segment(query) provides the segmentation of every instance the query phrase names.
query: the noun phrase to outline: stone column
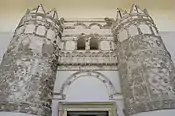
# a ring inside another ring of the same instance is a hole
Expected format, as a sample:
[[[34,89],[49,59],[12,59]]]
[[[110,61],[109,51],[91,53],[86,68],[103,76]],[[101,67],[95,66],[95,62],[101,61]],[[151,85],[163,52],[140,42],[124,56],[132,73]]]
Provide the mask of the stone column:
[[[175,110],[171,110],[175,108],[175,69],[169,53],[166,49],[164,44],[152,19],[149,15],[146,9],[142,10],[137,5],[133,5],[129,13],[118,8],[117,20],[113,25],[113,32],[115,40],[116,46],[116,50],[118,58],[119,65],[118,69],[120,77],[122,90],[125,104],[125,108],[124,112],[128,115],[141,116],[151,116],[156,115],[163,116],[167,115],[170,116],[174,116]]]
[[[0,110],[2,114],[2,112],[11,113],[9,112],[18,113],[23,113],[19,115],[22,116],[25,114],[31,116],[31,115],[44,116],[51,116],[51,112],[52,92],[56,76],[57,68],[57,62],[59,50],[59,41],[61,37],[62,28],[59,20],[58,19],[56,11],[52,10],[46,13],[40,4],[38,7],[32,10],[28,10],[25,15],[20,22],[11,41],[5,54],[4,54],[2,62],[0,66]]]

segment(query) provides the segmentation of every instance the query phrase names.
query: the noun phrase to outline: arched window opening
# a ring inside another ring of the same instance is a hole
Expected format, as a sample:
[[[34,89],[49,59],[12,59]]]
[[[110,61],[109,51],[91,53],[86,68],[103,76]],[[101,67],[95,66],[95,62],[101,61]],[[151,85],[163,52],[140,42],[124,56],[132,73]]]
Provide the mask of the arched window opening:
[[[90,50],[98,50],[98,39],[94,38],[91,38],[90,41]]]
[[[85,39],[83,38],[79,38],[77,41],[77,50],[85,50]]]

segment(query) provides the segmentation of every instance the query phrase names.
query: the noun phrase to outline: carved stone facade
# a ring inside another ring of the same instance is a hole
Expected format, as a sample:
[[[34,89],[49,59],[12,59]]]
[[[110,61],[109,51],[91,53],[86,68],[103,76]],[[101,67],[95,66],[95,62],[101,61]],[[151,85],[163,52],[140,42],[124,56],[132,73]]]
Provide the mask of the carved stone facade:
[[[79,71],[68,78],[62,86],[60,92],[53,94],[59,99],[64,100],[66,93],[65,91],[74,80],[85,75],[91,75],[91,76],[99,79],[107,88],[109,92],[109,99],[116,100],[115,97],[119,94],[124,97],[125,107],[125,112],[129,115],[156,110],[171,109],[175,109],[175,84],[174,79],[175,73],[175,69],[169,53],[166,49],[155,25],[152,19],[149,15],[146,10],[142,10],[137,6],[133,4],[130,14],[118,8],[117,20],[111,18],[97,19],[66,20],[62,18],[58,18],[56,11],[52,10],[46,13],[41,4],[38,7],[32,10],[28,10],[25,15],[21,20],[18,26],[0,65],[0,92],[0,111],[11,112],[18,112],[36,115],[39,116],[51,116],[51,102],[53,98],[52,93],[57,71]],[[122,91],[123,92],[117,93],[111,81],[100,73],[94,71],[119,71],[121,83]]]
[[[70,20],[65,20],[63,24],[64,31],[63,34],[62,38],[60,42],[61,46],[61,50],[60,55],[58,62],[59,64],[58,69],[59,71],[64,70],[84,70],[82,71],[91,70],[117,70],[117,59],[116,54],[114,51],[114,47],[115,47],[113,38],[113,34],[111,32],[111,28],[112,22],[115,20],[108,18],[104,18],[106,19],[90,19]],[[91,44],[94,44],[92,43],[97,43],[96,45],[97,49],[91,49]],[[80,44],[84,44],[84,49],[78,49],[79,43],[80,40]],[[93,42],[90,41],[94,39],[97,41]]]
[[[119,63],[118,70],[120,75],[121,83],[122,90],[125,104],[125,111],[128,115],[157,110],[170,109],[175,109],[175,69],[169,53],[166,49],[162,40],[158,33],[158,31],[152,19],[148,14],[146,10],[141,10],[137,5],[133,5],[129,14],[128,12],[118,9],[118,17],[116,22],[113,27],[113,32],[115,36],[116,45],[117,45],[116,49],[118,60],[118,65]]]
[[[45,12],[41,5],[36,8],[37,9],[28,10],[25,16],[23,17],[16,30],[12,40],[3,58],[0,68],[0,111],[9,112],[17,112],[31,114],[39,116],[51,116],[51,111],[52,93],[55,79],[57,70],[58,58],[59,50],[58,41],[60,40],[59,33],[61,33],[61,24],[57,17],[57,14],[55,10],[49,11],[51,12],[45,13]]]

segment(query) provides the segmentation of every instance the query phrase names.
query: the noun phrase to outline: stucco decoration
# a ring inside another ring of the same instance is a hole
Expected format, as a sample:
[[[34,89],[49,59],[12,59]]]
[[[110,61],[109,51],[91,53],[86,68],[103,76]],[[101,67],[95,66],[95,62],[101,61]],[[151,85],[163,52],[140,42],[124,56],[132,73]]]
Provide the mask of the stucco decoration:
[[[121,81],[122,90],[125,104],[125,112],[130,115],[139,113],[144,112],[152,111],[156,110],[173,109],[175,108],[175,69],[169,53],[166,49],[163,42],[161,38],[158,34],[158,31],[152,19],[148,14],[146,10],[142,10],[137,6],[133,4],[130,14],[120,9],[118,11],[118,17],[115,24],[113,26],[113,32],[115,37],[115,41],[117,46],[116,50],[118,59],[118,68]],[[127,36],[127,39],[119,39],[119,35],[124,29],[128,33],[124,36]],[[134,33],[133,30],[131,35],[130,32],[129,27],[133,26],[137,26]],[[143,24],[147,26],[146,30],[140,28],[140,25],[144,25]]]
[[[58,46],[57,39],[59,39],[59,32],[61,32],[61,28],[57,16],[56,11],[52,10],[46,14],[42,6],[40,4],[38,7],[32,10],[28,11],[21,21],[17,28],[8,48],[3,58],[0,68],[0,111],[7,112],[17,112],[30,114],[40,116],[51,116],[51,112],[52,92],[56,75],[57,67],[58,51],[59,47]],[[47,38],[47,30],[51,30],[50,29],[54,30],[55,36],[51,38]],[[30,28],[26,25],[36,25]],[[42,28],[39,27],[42,25]]]
[[[58,62],[59,65],[58,70],[80,70],[117,70],[117,66],[116,65],[118,61],[117,62],[116,52],[112,51],[114,50],[109,48],[114,48],[114,44],[111,44],[107,50],[102,50],[101,47],[105,48],[109,46],[101,46],[101,44],[99,44],[105,40],[109,43],[109,42],[113,43],[113,39],[111,38],[104,38],[104,37],[100,35],[95,33],[93,34],[86,34],[82,33],[82,34],[72,40],[65,40],[63,39],[65,39],[63,36],[62,41],[66,42],[65,43],[65,48],[68,41],[69,42],[73,42],[76,44],[72,44],[67,47],[70,48],[71,46],[71,45],[76,47],[76,49],[72,50],[61,50],[59,55],[60,55]],[[96,50],[90,50],[90,40],[93,38],[97,39],[98,45],[98,49]],[[82,38],[85,43],[85,49],[83,50],[77,50],[77,46],[78,42]]]
[[[72,26],[74,26],[74,30],[77,26],[80,26],[84,29],[88,29],[88,26],[85,24],[81,22],[77,22]]]
[[[59,99],[60,98],[63,100],[65,100],[67,91],[68,91],[70,85],[77,79],[82,77],[89,76],[99,79],[106,87],[107,91],[108,91],[109,99],[115,99],[116,95],[120,93],[115,92],[117,91],[116,90],[113,85],[111,81],[104,75],[98,72],[88,71],[83,71],[75,73],[69,77],[68,78],[62,85],[62,86],[59,93],[55,93],[58,95],[60,95]]]
[[[88,28],[90,28],[90,29],[94,26],[96,26],[100,29],[104,28],[103,27],[101,24],[97,23],[93,23],[89,24]]]
[[[96,26],[101,30],[106,29],[110,29],[114,20],[113,18],[109,18],[107,17],[103,19],[101,18],[94,19],[90,19],[80,20],[82,21],[78,20],[67,20],[63,23],[68,24],[70,25],[64,25],[64,29],[76,29],[77,26],[81,27],[83,29],[87,29],[87,30],[91,29],[95,26]]]
[[[110,29],[112,25],[112,24],[116,21],[112,18],[105,17],[104,19],[106,23],[107,24],[103,25],[103,28],[106,29]]]

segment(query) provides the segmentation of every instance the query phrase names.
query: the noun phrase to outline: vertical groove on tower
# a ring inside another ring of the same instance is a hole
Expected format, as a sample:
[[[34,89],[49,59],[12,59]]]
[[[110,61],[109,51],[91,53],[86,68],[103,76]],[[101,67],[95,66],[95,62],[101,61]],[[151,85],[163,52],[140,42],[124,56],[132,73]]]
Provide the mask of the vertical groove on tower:
[[[20,22],[18,26],[7,50],[3,57],[2,64],[1,62],[0,69],[0,112],[16,112],[36,115],[39,116],[51,116],[51,110],[52,92],[56,76],[59,45],[60,36],[62,31],[62,27],[55,10],[52,10],[46,13],[41,5],[32,10],[28,10],[25,15]]]
[[[128,12],[118,9],[118,13],[117,20],[113,26],[113,31],[117,48],[116,49],[117,54],[119,63],[119,68],[118,68],[120,76],[123,95],[126,109],[125,108],[126,113],[130,115],[149,111],[169,109],[175,109],[175,69],[169,53],[166,49],[163,42],[153,21],[151,17],[147,13],[146,9],[142,10],[137,6],[133,5],[130,13],[126,13]]]

